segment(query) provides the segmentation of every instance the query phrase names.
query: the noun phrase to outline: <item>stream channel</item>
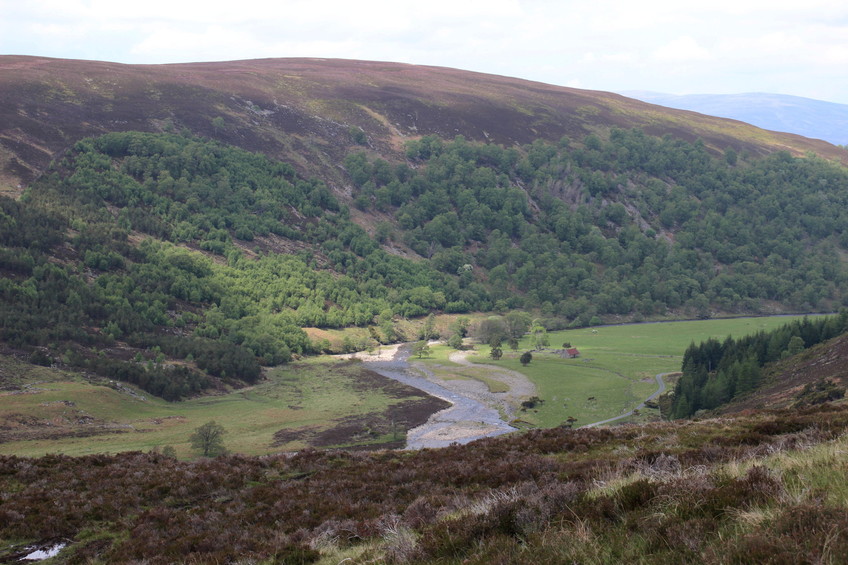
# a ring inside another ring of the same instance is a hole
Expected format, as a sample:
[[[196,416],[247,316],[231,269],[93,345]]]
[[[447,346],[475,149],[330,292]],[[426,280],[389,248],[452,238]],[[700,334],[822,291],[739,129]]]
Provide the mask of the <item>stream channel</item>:
[[[426,423],[408,431],[406,449],[413,449],[445,447],[455,443],[464,444],[481,438],[496,436],[516,430],[502,419],[497,410],[469,397],[459,394],[431,381],[434,375],[423,366],[409,364],[410,345],[400,347],[392,360],[364,360],[368,368],[382,375],[418,389],[452,403],[450,407],[432,415]]]

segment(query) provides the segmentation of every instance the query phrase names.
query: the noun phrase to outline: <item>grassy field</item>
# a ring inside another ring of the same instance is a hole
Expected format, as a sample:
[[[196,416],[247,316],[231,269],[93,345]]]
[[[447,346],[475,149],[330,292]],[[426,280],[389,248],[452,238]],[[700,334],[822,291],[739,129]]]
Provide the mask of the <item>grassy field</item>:
[[[476,355],[468,357],[473,362],[500,366],[524,373],[537,387],[538,395],[544,402],[521,413],[519,419],[532,426],[549,427],[561,424],[569,417],[576,418],[575,427],[624,414],[634,408],[657,389],[655,374],[679,372],[683,353],[691,342],[697,343],[712,337],[722,340],[729,335],[739,337],[763,330],[768,331],[790,322],[793,317],[768,317],[622,325],[553,332],[549,334],[551,349],[561,349],[566,342],[580,351],[580,358],[564,359],[550,352],[533,352],[533,360],[524,368],[518,360],[521,353],[532,348],[528,337],[523,338],[517,351],[505,350],[502,359],[494,362],[489,356],[490,348],[485,345],[478,346]],[[657,410],[647,410],[634,420],[657,418]]]
[[[75,455],[151,449],[172,445],[181,457],[192,455],[189,438],[194,428],[213,419],[225,428],[224,445],[233,452],[252,455],[302,448],[306,445],[301,438],[323,436],[324,443],[336,441],[329,433],[341,423],[346,424],[345,431],[336,437],[340,445],[380,444],[404,438],[404,432],[388,425],[379,417],[406,402],[420,403],[431,401],[421,394],[363,371],[360,363],[343,363],[331,358],[320,358],[273,369],[266,380],[255,386],[217,396],[209,396],[176,403],[167,402],[122,385],[119,390],[103,384],[93,384],[76,375],[39,368],[21,378],[31,383],[24,392],[0,392],[0,453],[33,456],[52,453]],[[19,363],[5,358],[4,372],[11,372]]]
[[[78,375],[35,366],[8,358],[0,358],[0,376],[6,390],[0,392],[0,453],[35,456],[47,453],[82,454],[142,450],[173,446],[181,458],[192,455],[188,437],[197,426],[214,419],[226,429],[225,446],[236,453],[259,454],[302,448],[307,445],[332,446],[375,445],[403,439],[403,421],[411,411],[423,412],[424,396],[409,397],[410,389],[401,390],[367,375],[358,363],[341,363],[335,358],[321,357],[269,370],[266,380],[251,388],[171,404],[123,385],[117,388],[90,382]],[[492,392],[501,392],[501,383],[487,378],[485,366],[493,363],[528,375],[544,402],[518,415],[527,426],[552,427],[573,416],[578,426],[613,417],[632,409],[656,389],[654,374],[679,371],[683,351],[693,341],[742,335],[777,327],[792,320],[787,317],[774,317],[612,326],[550,333],[551,348],[561,348],[564,341],[581,350],[579,359],[563,359],[549,352],[534,352],[532,363],[523,368],[517,358],[531,346],[523,339],[517,352],[506,350],[500,362],[490,360],[488,346],[481,346],[469,359],[480,366],[458,368],[450,375],[449,347],[435,346],[428,361],[440,364],[439,375],[445,378],[472,378],[486,383]],[[656,417],[645,410],[640,419]]]

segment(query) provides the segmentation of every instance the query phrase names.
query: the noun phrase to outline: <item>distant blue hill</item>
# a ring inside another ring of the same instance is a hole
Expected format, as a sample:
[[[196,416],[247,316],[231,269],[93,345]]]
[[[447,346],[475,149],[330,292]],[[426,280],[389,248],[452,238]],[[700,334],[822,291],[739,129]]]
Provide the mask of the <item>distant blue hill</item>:
[[[686,95],[675,95],[644,91],[629,91],[620,94],[646,102],[677,109],[689,110],[708,115],[736,119],[769,130],[798,134],[806,137],[824,140],[837,145],[848,145],[848,105],[794,96],[764,93],[754,93],[723,95],[700,94]]]

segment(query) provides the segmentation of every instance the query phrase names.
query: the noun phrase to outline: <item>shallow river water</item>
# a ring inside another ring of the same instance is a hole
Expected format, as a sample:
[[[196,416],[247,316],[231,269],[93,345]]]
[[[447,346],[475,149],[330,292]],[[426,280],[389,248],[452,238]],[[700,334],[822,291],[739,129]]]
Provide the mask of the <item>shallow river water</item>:
[[[402,347],[393,360],[383,360],[365,361],[369,368],[380,374],[421,390],[431,395],[450,402],[452,406],[431,416],[426,423],[408,431],[406,449],[414,449],[444,447],[454,443],[464,444],[480,438],[504,434],[516,430],[502,419],[497,410],[486,406],[478,401],[449,390],[425,378],[433,375],[425,368],[408,363],[409,351],[408,347]]]

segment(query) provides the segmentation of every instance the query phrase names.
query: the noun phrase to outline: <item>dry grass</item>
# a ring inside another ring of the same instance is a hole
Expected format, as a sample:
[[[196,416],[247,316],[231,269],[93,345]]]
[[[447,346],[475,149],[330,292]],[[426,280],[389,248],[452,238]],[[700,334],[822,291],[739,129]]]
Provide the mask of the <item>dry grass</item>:
[[[544,562],[713,563],[837,563],[848,547],[848,508],[846,466],[848,408],[824,408],[759,414],[709,421],[584,430],[539,430],[439,450],[361,453],[303,451],[296,455],[255,458],[234,456],[183,463],[155,453],[74,458],[54,455],[36,459],[0,456],[0,559],[12,558],[20,544],[64,537],[71,542],[60,558],[69,562],[145,562],[426,563],[540,563]],[[802,425],[802,432],[784,432]],[[760,430],[753,444],[751,430]]]

